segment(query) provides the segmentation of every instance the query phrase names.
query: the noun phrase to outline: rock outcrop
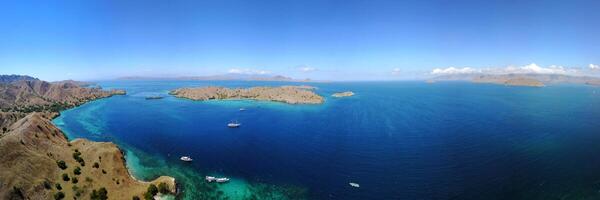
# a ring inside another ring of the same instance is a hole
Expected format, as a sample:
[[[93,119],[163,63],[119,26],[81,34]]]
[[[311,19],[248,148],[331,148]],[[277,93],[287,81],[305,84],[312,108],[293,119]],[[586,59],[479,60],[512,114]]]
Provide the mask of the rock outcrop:
[[[240,88],[211,87],[189,88],[182,88],[171,91],[170,94],[180,98],[185,98],[193,100],[205,100],[246,99],[283,102],[290,104],[319,104],[324,102],[324,99],[313,91],[305,86],[282,86],[280,87],[264,87]]]
[[[93,142],[81,139],[68,142],[63,133],[51,123],[47,116],[39,113],[32,113],[12,124],[9,131],[0,138],[0,184],[0,199],[50,199],[59,192],[63,193],[66,199],[73,199],[77,197],[81,199],[88,199],[93,190],[106,189],[109,199],[131,199],[133,195],[142,196],[149,184],[166,183],[171,191],[175,193],[175,183],[172,177],[161,177],[151,182],[142,182],[134,180],[129,174],[124,162],[123,154],[115,144],[106,142]],[[66,168],[61,169],[59,162],[64,162]],[[64,180],[63,174],[67,174],[69,181]],[[78,156],[81,160],[76,159]]]
[[[356,94],[350,91],[346,91],[346,92],[335,93],[331,95],[334,97],[340,98],[341,97],[347,97],[355,95]]]

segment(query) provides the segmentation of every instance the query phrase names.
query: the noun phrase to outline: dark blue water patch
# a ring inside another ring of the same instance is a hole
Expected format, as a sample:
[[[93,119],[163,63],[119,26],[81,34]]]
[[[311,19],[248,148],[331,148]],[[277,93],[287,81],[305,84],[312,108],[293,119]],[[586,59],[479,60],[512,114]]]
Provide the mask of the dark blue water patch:
[[[62,121],[60,127],[74,137],[83,137],[97,140],[114,141],[144,152],[171,165],[179,165],[179,155],[189,155],[196,159],[194,163],[176,170],[190,169],[202,174],[217,173],[251,182],[307,188],[309,199],[564,199],[597,198],[600,187],[600,158],[596,155],[600,150],[600,128],[596,120],[600,117],[600,94],[595,92],[598,88],[572,85],[556,85],[542,88],[514,87],[460,83],[429,84],[414,82],[309,83],[319,88],[315,92],[327,97],[324,105],[296,105],[251,101],[215,101],[201,102],[168,97],[158,100],[144,100],[146,94],[167,94],[169,90],[179,87],[208,86],[248,87],[262,85],[286,85],[290,83],[270,82],[124,81],[99,83],[106,88],[126,88],[128,96],[118,96],[90,103],[64,113],[57,121]],[[356,96],[345,98],[329,98],[333,92],[354,91]],[[225,124],[234,119],[242,123],[240,129],[229,129]],[[349,187],[349,182],[360,183],[360,188]],[[246,111],[240,112],[239,107],[245,107]]]

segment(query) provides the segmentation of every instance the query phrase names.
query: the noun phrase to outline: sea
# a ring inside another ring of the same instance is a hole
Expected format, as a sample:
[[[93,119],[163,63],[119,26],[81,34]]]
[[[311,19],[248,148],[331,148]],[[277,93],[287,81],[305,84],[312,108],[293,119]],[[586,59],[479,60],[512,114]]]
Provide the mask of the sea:
[[[165,174],[176,178],[180,194],[175,198],[188,200],[205,199],[334,199],[347,200],[428,199],[600,199],[600,87],[564,84],[542,87],[520,87],[462,82],[441,82],[430,84],[417,81],[305,83],[238,81],[136,81],[98,81],[104,89],[126,89],[128,94],[98,100],[64,111],[53,122],[72,140],[78,138],[116,143],[125,154],[127,166],[133,177],[148,181]],[[317,105],[292,105],[283,103],[248,100],[222,100],[194,101],[170,96],[168,91],[182,87],[221,86],[230,87],[275,86],[281,85],[308,85],[316,87],[314,91],[325,98],[325,103]],[[229,177],[231,182],[219,184],[205,182],[204,176]],[[340,98],[330,97],[334,92],[353,91],[355,96]],[[229,121],[237,121],[242,124],[240,128],[227,128]],[[194,162],[182,162],[180,156],[192,157]],[[146,100],[150,96],[164,96],[162,99]],[[353,187],[349,183],[357,183],[361,187]]]

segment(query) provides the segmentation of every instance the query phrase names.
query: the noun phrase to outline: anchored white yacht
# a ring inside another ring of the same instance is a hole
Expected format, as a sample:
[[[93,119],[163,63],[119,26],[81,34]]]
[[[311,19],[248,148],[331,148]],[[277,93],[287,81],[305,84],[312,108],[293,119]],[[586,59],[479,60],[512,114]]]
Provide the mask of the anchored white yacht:
[[[179,159],[186,162],[191,162],[193,159],[191,157],[185,156],[183,156]]]
[[[236,121],[233,121],[229,123],[226,125],[230,128],[237,128],[241,126],[241,123],[240,123]]]
[[[227,182],[231,179],[225,177],[219,178],[218,178],[211,176],[206,176],[205,179],[207,182],[213,182],[222,183]]]

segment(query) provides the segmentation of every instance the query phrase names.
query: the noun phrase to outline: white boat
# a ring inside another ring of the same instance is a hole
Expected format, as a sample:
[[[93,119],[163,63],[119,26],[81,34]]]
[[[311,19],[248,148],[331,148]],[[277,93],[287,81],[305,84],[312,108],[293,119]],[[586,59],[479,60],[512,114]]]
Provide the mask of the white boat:
[[[183,156],[179,159],[186,162],[191,162],[193,159],[191,157],[185,156]]]
[[[357,183],[350,182],[349,185],[353,187],[359,188],[361,186]]]
[[[214,180],[218,183],[222,183],[227,182],[231,179],[227,178],[223,177],[224,178],[216,178],[216,180]]]
[[[239,111],[245,111],[247,109],[243,108],[240,108]]]
[[[218,178],[211,176],[206,176],[205,179],[207,182],[211,182],[222,183],[227,182],[231,179],[225,177],[219,178]]]
[[[212,182],[216,180],[216,178],[211,176],[206,176],[205,179],[207,182]]]
[[[236,121],[232,122],[231,122],[226,125],[230,128],[237,128],[241,126],[241,123],[239,123]]]

